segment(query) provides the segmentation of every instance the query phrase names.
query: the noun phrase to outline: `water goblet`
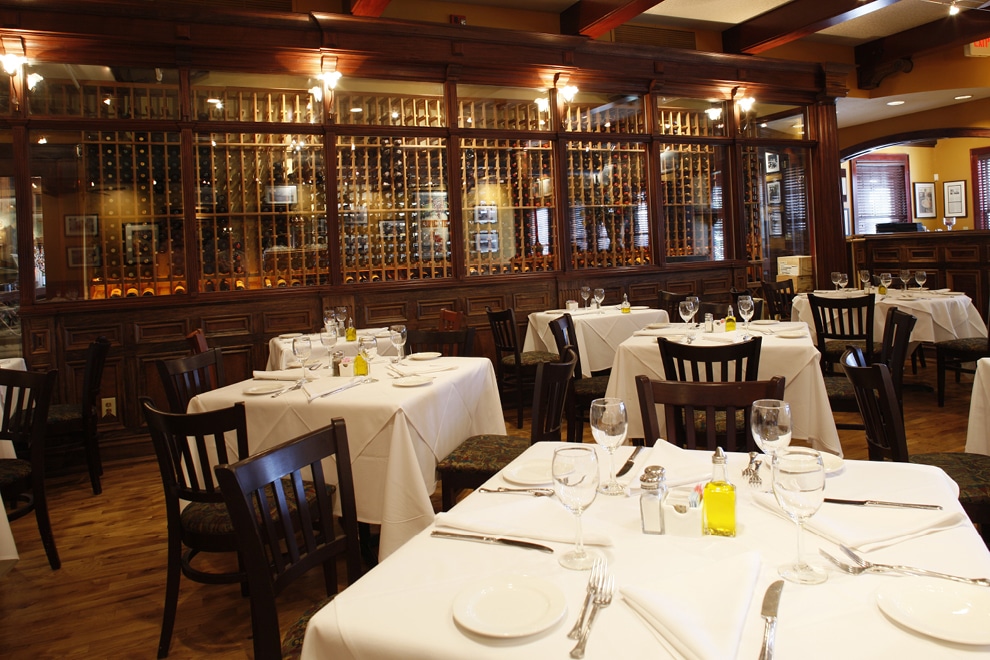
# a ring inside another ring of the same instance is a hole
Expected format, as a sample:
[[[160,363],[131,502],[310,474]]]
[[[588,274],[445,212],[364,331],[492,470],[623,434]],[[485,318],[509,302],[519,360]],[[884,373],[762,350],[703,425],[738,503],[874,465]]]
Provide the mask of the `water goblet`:
[[[372,374],[372,361],[377,357],[378,353],[377,339],[373,336],[368,335],[359,337],[358,342],[358,348],[367,363],[369,379]]]
[[[393,325],[389,327],[391,343],[397,348],[397,357],[393,358],[391,362],[396,363],[400,361],[404,358],[404,346],[407,340],[407,329],[405,325],[398,324],[400,325]]]
[[[590,552],[584,547],[581,517],[584,510],[592,504],[596,496],[600,477],[597,455],[593,447],[577,446],[555,449],[551,469],[555,493],[560,502],[576,516],[576,538],[574,548],[557,559],[564,568],[578,570],[590,569],[598,554]]]
[[[691,303],[692,308],[691,319],[693,320],[700,308],[700,298],[695,295],[691,295],[686,298],[687,301]]]
[[[882,273],[880,277],[881,286],[888,290],[892,283],[892,277],[891,273]]]
[[[840,273],[838,283],[839,288],[844,290],[848,284],[849,280],[847,273]]]
[[[678,303],[678,312],[684,323],[687,324],[695,314],[692,303],[686,300]]]
[[[772,462],[773,484],[773,492],[778,503],[783,510],[797,525],[797,557],[794,563],[780,566],[777,573],[786,580],[802,584],[819,584],[827,581],[827,574],[823,568],[810,564],[804,560],[802,553],[802,542],[804,523],[819,510],[824,500],[825,471],[820,453],[810,448],[794,447],[781,450],[773,456]]]
[[[582,286],[579,291],[580,293],[580,297],[584,300],[585,304],[585,310],[589,307],[591,295],[591,288],[588,286]]]
[[[328,366],[332,367],[333,355],[333,349],[337,342],[338,336],[337,327],[335,323],[331,322],[320,332],[320,340],[322,344],[326,349],[328,357]]]
[[[761,399],[755,401],[751,408],[750,424],[754,440],[763,453],[772,457],[778,450],[787,447],[791,441],[791,413],[789,405],[786,401],[774,399]]]
[[[917,283],[919,287],[923,289],[927,279],[926,271],[920,270],[916,271],[914,276]]]
[[[836,271],[832,272],[830,276],[831,280],[834,285],[836,290],[839,290],[839,285],[840,273]]]
[[[949,232],[951,231],[953,226],[956,224],[956,218],[951,216],[943,218],[943,223]]]
[[[336,320],[334,311],[331,307],[324,310],[323,321],[324,319],[324,327],[328,328],[332,325],[336,326]]]
[[[899,278],[902,283],[902,289],[907,290],[909,282],[911,278],[911,272],[907,269],[901,269],[899,273]]]
[[[335,313],[339,331],[339,334],[343,334],[346,329],[347,315],[347,306],[339,306],[335,308]]]
[[[301,361],[301,382],[305,382],[306,378],[306,362],[311,354],[312,347],[310,338],[307,334],[293,338],[292,345],[292,351],[294,356]]]
[[[605,296],[605,292],[603,288],[595,288],[593,294],[594,299],[598,305],[600,315],[602,312],[601,305],[604,300]]]
[[[751,296],[747,295],[740,295],[737,300],[737,305],[740,315],[744,320],[744,326],[747,331],[749,327],[749,322],[755,312],[755,305]]]
[[[590,407],[590,421],[592,429],[592,434],[597,444],[603,447],[609,455],[610,480],[599,488],[600,493],[608,495],[624,495],[625,489],[616,479],[614,460],[615,450],[625,441],[627,428],[627,413],[625,403],[619,398],[602,398],[593,400]]]
[[[869,270],[865,269],[860,269],[858,272],[858,276],[863,287],[864,291],[868,290],[868,286],[871,279]]]

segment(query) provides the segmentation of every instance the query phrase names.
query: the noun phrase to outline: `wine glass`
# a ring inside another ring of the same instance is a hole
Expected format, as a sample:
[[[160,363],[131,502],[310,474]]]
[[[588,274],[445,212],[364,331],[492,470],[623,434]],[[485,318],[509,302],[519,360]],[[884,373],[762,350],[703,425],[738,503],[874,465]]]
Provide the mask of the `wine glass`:
[[[332,325],[336,327],[336,321],[335,314],[333,308],[328,308],[324,310],[323,320],[324,318],[324,327],[328,328]]]
[[[624,495],[625,489],[616,479],[614,460],[614,451],[625,441],[627,428],[627,416],[626,407],[623,401],[617,398],[602,398],[593,400],[590,407],[590,421],[592,429],[592,434],[597,444],[603,447],[609,455],[610,471],[609,481],[599,488],[600,493],[608,495]]]
[[[836,290],[839,290],[839,285],[840,273],[836,271],[831,272],[831,280],[834,285]]]
[[[599,469],[596,451],[593,447],[575,446],[555,449],[552,464],[552,473],[555,494],[562,504],[576,516],[576,539],[574,548],[559,557],[558,561],[565,568],[579,570],[589,570],[598,555],[586,550],[583,541],[581,514],[594,500],[598,490],[599,478]]]
[[[827,581],[827,573],[821,567],[807,563],[802,556],[802,534],[805,521],[817,512],[823,503],[825,482],[825,471],[820,453],[812,449],[803,447],[794,447],[781,450],[775,454],[772,460],[773,482],[773,492],[778,503],[783,510],[797,525],[797,557],[794,563],[780,566],[777,573],[787,581],[805,584],[819,584]]]
[[[951,216],[943,218],[943,223],[949,232],[956,223],[956,218]]]
[[[839,273],[838,285],[840,289],[845,289],[849,282],[849,278],[847,273]]]
[[[688,323],[695,313],[692,303],[687,300],[685,300],[678,303],[678,312],[684,323]]]
[[[745,329],[748,330],[750,320],[753,316],[755,312],[755,305],[751,295],[740,295],[737,300],[737,304],[738,310],[745,323]]]
[[[397,350],[397,357],[393,358],[392,362],[396,363],[400,361],[404,358],[404,346],[407,340],[407,330],[406,325],[393,325],[389,327],[390,335],[390,340]]]
[[[881,286],[888,290],[892,283],[892,277],[891,273],[881,273],[880,280]]]
[[[922,270],[915,271],[915,280],[919,287],[923,289],[927,279],[926,271]]]
[[[907,290],[909,282],[911,278],[911,272],[907,269],[901,269],[899,273],[899,278],[902,282],[902,289]]]
[[[338,306],[335,310],[336,318],[340,335],[346,330],[347,312],[347,306]]]
[[[591,288],[588,286],[582,286],[579,291],[580,293],[580,297],[584,300],[585,304],[585,309],[589,308],[589,301],[591,297]]]
[[[332,367],[333,353],[333,349],[337,342],[338,338],[338,333],[336,324],[332,322],[326,325],[324,329],[320,333],[320,340],[323,346],[326,348],[328,357],[328,365]]]
[[[307,334],[293,338],[292,345],[292,352],[295,357],[300,360],[301,366],[301,382],[306,381],[306,362],[311,354],[312,347],[310,338]]]
[[[751,416],[750,421],[752,434],[757,445],[766,454],[772,457],[778,450],[787,447],[791,441],[791,414],[789,405],[786,401],[775,399],[761,399],[755,401],[751,408]]]
[[[367,362],[369,379],[372,373],[371,362],[377,357],[378,353],[377,339],[374,336],[368,335],[359,337],[358,342],[358,346],[359,350]]]
[[[868,290],[868,285],[871,278],[869,270],[865,269],[859,269],[858,274],[860,281],[863,286],[864,291]]]
[[[593,293],[594,299],[598,305],[599,309],[599,313],[603,313],[601,305],[604,300],[605,296],[605,292],[603,288],[595,288]]]
[[[692,321],[700,308],[700,298],[694,295],[690,295],[685,299],[690,302],[692,307],[691,317]]]

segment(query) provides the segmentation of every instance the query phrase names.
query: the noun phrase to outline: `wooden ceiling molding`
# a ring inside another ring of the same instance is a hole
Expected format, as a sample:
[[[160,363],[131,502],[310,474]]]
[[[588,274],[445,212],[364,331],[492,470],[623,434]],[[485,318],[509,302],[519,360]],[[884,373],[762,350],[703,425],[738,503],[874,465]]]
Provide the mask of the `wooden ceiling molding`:
[[[562,34],[582,35],[595,39],[615,28],[637,17],[647,10],[661,3],[664,0],[580,0],[561,13],[560,20]]]
[[[349,10],[352,15],[371,18],[376,18],[380,17],[390,2],[390,0],[350,0],[349,4]]]

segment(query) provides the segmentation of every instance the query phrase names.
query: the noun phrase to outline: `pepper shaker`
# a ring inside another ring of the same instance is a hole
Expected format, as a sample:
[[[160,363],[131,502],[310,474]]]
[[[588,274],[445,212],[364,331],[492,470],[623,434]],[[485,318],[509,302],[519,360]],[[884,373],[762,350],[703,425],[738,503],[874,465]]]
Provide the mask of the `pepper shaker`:
[[[341,376],[340,370],[343,357],[343,351],[335,351],[332,355],[332,376]]]

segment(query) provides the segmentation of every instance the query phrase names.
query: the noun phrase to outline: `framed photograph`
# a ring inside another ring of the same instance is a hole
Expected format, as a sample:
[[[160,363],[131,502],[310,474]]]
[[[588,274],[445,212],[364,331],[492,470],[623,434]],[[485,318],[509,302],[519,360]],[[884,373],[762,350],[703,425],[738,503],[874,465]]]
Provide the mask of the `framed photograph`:
[[[781,204],[781,181],[772,181],[767,183],[768,201],[769,204]]]
[[[497,252],[499,248],[498,237],[498,232],[494,230],[483,230],[476,233],[475,246],[476,251],[482,253],[488,253]]]
[[[966,192],[966,183],[963,179],[958,181],[948,181],[943,183],[944,201],[944,215],[948,217],[964,217],[967,215]]]
[[[780,171],[779,155],[775,152],[771,152],[767,151],[765,155],[766,173],[776,173]]]
[[[94,236],[98,235],[99,227],[98,215],[94,214],[90,215],[65,215],[65,236]]]
[[[778,237],[783,236],[781,214],[779,210],[768,212],[769,226],[769,234],[774,237]]]
[[[156,233],[154,224],[127,224],[125,228],[125,260],[128,265],[141,264],[152,264],[155,252],[155,243]]]
[[[932,218],[936,217],[935,199],[935,186],[934,182],[919,182],[913,184],[914,190],[915,218]]]
[[[67,248],[67,258],[66,262],[68,267],[80,268],[81,267],[97,267],[101,266],[100,250],[99,246],[92,246],[88,247],[71,247]]]
[[[475,223],[488,224],[497,222],[497,209],[495,205],[483,204],[475,207]]]

